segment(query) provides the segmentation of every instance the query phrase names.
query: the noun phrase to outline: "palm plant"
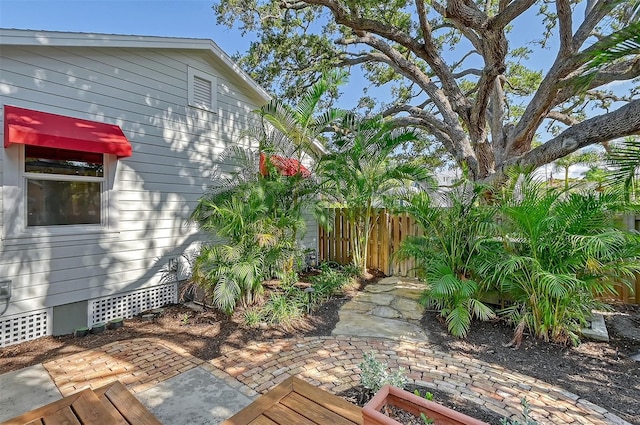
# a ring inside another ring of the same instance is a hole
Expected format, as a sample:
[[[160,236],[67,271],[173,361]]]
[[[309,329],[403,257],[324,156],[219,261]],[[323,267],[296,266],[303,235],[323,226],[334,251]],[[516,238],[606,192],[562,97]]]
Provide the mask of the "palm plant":
[[[257,152],[235,147],[225,150],[219,160],[219,164],[235,165],[235,171],[224,174],[215,171],[216,178],[209,191],[201,197],[190,219],[202,230],[210,234],[215,239],[203,247],[194,265],[194,280],[211,293],[214,305],[227,312],[231,312],[239,300],[246,305],[255,301],[262,291],[262,281],[273,276],[283,279],[289,272],[289,264],[299,251],[292,235],[302,231],[305,226],[299,203],[292,203],[292,187],[300,176],[285,177],[275,173],[265,178],[258,173]]]
[[[591,151],[585,152],[575,152],[558,159],[554,163],[554,167],[556,170],[560,170],[564,172],[564,189],[565,191],[569,190],[569,170],[571,166],[584,164],[587,165],[593,165],[602,159],[597,152]]]
[[[277,99],[272,100],[257,111],[267,124],[262,127],[263,134],[259,136],[261,142],[261,150],[279,149],[284,150],[287,156],[294,156],[299,162],[307,155],[317,162],[324,150],[320,142],[321,135],[330,129],[345,115],[345,111],[338,109],[328,109],[322,113],[318,113],[321,102],[326,93],[344,82],[345,74],[336,71],[324,75],[306,91],[296,106],[291,106]]]
[[[609,3],[612,8],[618,4],[623,4],[626,6],[620,10],[622,21],[628,24],[609,35],[601,38],[588,48],[582,53],[584,64],[581,74],[571,79],[574,85],[582,90],[586,92],[590,87],[591,83],[598,75],[609,66],[629,56],[640,54],[640,0],[614,0]],[[596,1],[590,0],[589,2],[592,6]],[[588,5],[587,12],[591,9]]]
[[[332,109],[318,117],[316,110],[324,93],[337,83],[339,75],[327,75],[311,87],[297,106],[291,107],[277,100],[272,101],[257,111],[263,119],[261,126],[249,130],[244,134],[258,142],[258,151],[237,147],[228,148],[220,156],[217,163],[222,164],[214,173],[213,183],[209,191],[200,198],[191,218],[200,228],[218,239],[203,247],[194,267],[194,279],[212,294],[214,305],[230,313],[239,301],[250,305],[262,291],[262,280],[272,277],[288,280],[295,276],[294,264],[301,253],[298,238],[305,228],[304,213],[309,204],[314,203],[317,186],[314,180],[299,172],[284,177],[274,163],[270,162],[271,155],[279,154],[286,158],[296,157],[301,171],[302,156],[318,154],[317,137],[342,113]],[[259,167],[259,156],[266,153],[265,174]]]
[[[640,172],[640,139],[636,137],[626,137],[623,143],[612,146],[606,157],[607,163],[610,167],[608,183],[613,186],[622,184],[626,201],[637,200],[638,176]]]
[[[310,159],[309,166],[313,168],[317,164],[325,149],[322,145],[320,140],[323,133],[332,130],[336,124],[345,114],[344,110],[334,109],[329,109],[321,113],[317,112],[327,91],[333,90],[345,80],[345,74],[336,71],[324,75],[307,90],[295,106],[291,106],[281,101],[274,99],[257,111],[263,119],[262,127],[249,132],[258,140],[260,151],[269,154],[278,154],[288,158],[295,158],[300,165],[306,158]],[[291,180],[291,195],[288,201],[297,214],[303,214],[311,205],[316,206],[315,199],[318,187],[314,180],[304,178],[300,175],[295,175]],[[325,221],[322,210],[317,208],[314,211],[320,223]],[[291,235],[291,243],[295,244],[299,235],[295,230]],[[267,155],[267,167],[272,166]]]
[[[517,326],[514,341],[518,345],[526,329],[539,338],[561,343],[578,343],[578,329],[584,325],[593,308],[600,306],[597,296],[613,292],[616,281],[630,284],[635,272],[639,270],[640,239],[637,234],[616,229],[614,217],[621,204],[619,195],[613,192],[606,192],[598,195],[590,193],[565,193],[528,178],[521,178],[515,188],[503,201],[501,208],[508,236],[502,238],[505,254],[492,265],[485,268],[484,274],[493,269],[493,280],[515,300],[514,304],[501,312]]]
[[[594,183],[596,185],[595,190],[599,192],[603,191],[608,179],[609,174],[607,170],[595,165],[590,167],[587,171],[583,173],[584,179],[585,181]]]
[[[366,273],[366,263],[369,239],[373,225],[372,217],[376,204],[381,205],[383,196],[389,194],[415,181],[426,181],[430,175],[422,166],[409,163],[397,163],[389,157],[395,149],[416,137],[413,132],[403,129],[394,129],[380,117],[369,119],[362,119],[352,116],[345,120],[346,125],[342,134],[335,141],[336,151],[325,156],[320,163],[321,183],[325,194],[346,209],[351,231],[352,262],[362,273]]]
[[[404,240],[396,254],[397,258],[414,258],[421,276],[426,280],[428,287],[422,299],[425,303],[438,309],[446,321],[449,332],[455,336],[464,337],[469,332],[473,316],[483,321],[496,317],[492,309],[480,301],[479,297],[485,288],[482,277],[478,272],[491,260],[496,243],[492,238],[496,233],[495,216],[495,208],[479,205],[479,195],[484,190],[466,181],[449,192],[439,196],[435,200],[425,192],[418,193],[405,200],[399,209],[412,215],[424,231],[424,236],[412,236]]]

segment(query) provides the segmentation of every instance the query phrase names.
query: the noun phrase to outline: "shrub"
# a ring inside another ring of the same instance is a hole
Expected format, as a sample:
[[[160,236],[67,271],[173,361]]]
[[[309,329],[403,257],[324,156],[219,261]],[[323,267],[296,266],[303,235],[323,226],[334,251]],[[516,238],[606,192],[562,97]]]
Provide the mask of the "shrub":
[[[314,290],[313,297],[316,304],[325,301],[333,295],[340,292],[343,288],[351,282],[352,277],[347,273],[332,267],[326,263],[320,265],[321,273],[310,278],[311,283]]]
[[[376,360],[374,351],[363,354],[363,360],[359,365],[361,372],[360,377],[361,385],[372,394],[378,392],[383,385],[387,384],[401,388],[403,388],[407,381],[404,368],[400,368],[393,372],[390,372],[386,363]]]
[[[596,296],[614,292],[615,281],[629,284],[639,270],[640,239],[638,234],[620,230],[615,227],[615,215],[620,205],[620,199],[615,193],[565,193],[524,178],[516,189],[503,201],[502,210],[508,237],[503,237],[504,256],[492,265],[494,281],[516,302],[500,313],[516,325],[515,344],[519,343],[526,329],[539,338],[565,344],[579,342],[578,330],[585,325],[592,309],[602,307]]]
[[[262,321],[262,317],[260,309],[256,308],[247,308],[244,313],[244,322],[246,326],[252,327],[256,327]]]
[[[301,298],[283,293],[271,293],[269,298],[261,310],[261,317],[268,323],[280,325],[287,329],[292,327],[296,322],[304,316],[304,306],[302,303]],[[298,290],[300,296],[303,292]]]
[[[478,273],[478,269],[491,258],[491,249],[497,243],[491,239],[495,235],[494,208],[479,206],[478,198],[482,188],[465,183],[450,192],[435,200],[425,192],[419,193],[406,200],[399,209],[412,215],[424,231],[424,236],[407,237],[396,254],[397,258],[415,258],[418,274],[426,281],[427,287],[421,299],[425,305],[436,308],[445,319],[450,333],[463,338],[469,332],[472,318],[487,320],[496,316],[491,308],[481,302],[479,297],[483,289],[482,277]]]

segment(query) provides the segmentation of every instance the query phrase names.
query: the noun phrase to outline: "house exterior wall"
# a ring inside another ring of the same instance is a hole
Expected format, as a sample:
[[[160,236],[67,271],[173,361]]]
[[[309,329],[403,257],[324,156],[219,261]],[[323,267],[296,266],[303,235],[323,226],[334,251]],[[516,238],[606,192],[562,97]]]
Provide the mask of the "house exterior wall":
[[[14,214],[22,214],[20,206],[20,145],[13,145],[0,152],[0,226],[0,279],[12,279],[12,298],[3,318],[155,286],[160,283],[160,270],[168,261],[193,248],[203,239],[186,220],[209,183],[215,159],[224,148],[242,139],[241,132],[255,118],[251,112],[263,102],[236,74],[218,63],[215,57],[203,50],[3,45],[0,54],[0,106],[11,105],[68,116],[119,125],[133,146],[133,156],[117,159],[109,154],[108,202],[109,226],[95,232],[78,232],[71,228],[58,234],[49,234],[45,231],[34,234],[23,228],[16,228]],[[217,77],[217,109],[215,113],[187,105],[187,67],[192,67]],[[317,240],[316,226],[309,225],[305,245]],[[75,326],[87,325],[86,318],[79,318]]]

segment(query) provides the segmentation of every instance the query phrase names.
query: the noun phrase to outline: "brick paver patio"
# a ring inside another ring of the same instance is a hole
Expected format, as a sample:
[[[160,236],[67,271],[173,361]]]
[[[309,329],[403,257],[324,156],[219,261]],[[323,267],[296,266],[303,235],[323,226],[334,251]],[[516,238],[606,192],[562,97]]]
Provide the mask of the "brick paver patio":
[[[141,392],[161,382],[204,363],[203,361],[192,356],[183,349],[169,342],[148,338],[140,338],[131,340],[119,341],[108,344],[96,349],[85,351],[42,364],[48,371],[63,396],[69,395],[85,388],[96,389],[114,380],[118,380],[127,386],[132,392]]]
[[[312,337],[301,339],[252,344],[211,361],[212,365],[223,370],[256,391],[263,392],[293,375],[333,393],[338,393],[351,387],[359,382],[359,365],[365,352],[375,351],[378,360],[384,360],[392,368],[404,367],[413,383],[454,393],[506,417],[521,416],[520,399],[527,398],[532,411],[532,417],[545,424],[629,424],[617,416],[577,395],[539,380],[470,357],[446,353],[429,348],[426,344],[379,339],[348,337]]]
[[[263,393],[292,375],[336,394],[359,383],[359,366],[364,352],[375,351],[377,359],[386,361],[391,368],[404,367],[410,379],[416,384],[452,392],[504,416],[521,415],[520,399],[526,397],[532,409],[534,417],[546,424],[629,424],[606,410],[574,394],[536,379],[462,355],[449,354],[435,350],[424,344],[373,338],[337,337],[311,337],[251,344],[205,363],[174,344],[154,338],[144,338],[114,342],[99,348],[68,356],[43,364],[64,396],[88,387],[96,388],[117,378],[134,392],[139,392],[195,367],[202,367],[219,377],[223,378],[247,395]]]

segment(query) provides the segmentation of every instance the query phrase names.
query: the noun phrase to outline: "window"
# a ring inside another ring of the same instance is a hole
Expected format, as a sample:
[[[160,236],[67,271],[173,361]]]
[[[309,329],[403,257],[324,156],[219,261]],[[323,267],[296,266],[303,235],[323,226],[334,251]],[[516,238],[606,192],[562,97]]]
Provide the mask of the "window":
[[[102,225],[102,195],[105,182],[104,155],[100,153],[90,153],[25,145],[24,174],[26,185],[27,227],[71,225]]]
[[[188,71],[188,104],[193,107],[208,110],[215,113],[217,110],[217,77],[213,75],[203,72],[189,66]]]

